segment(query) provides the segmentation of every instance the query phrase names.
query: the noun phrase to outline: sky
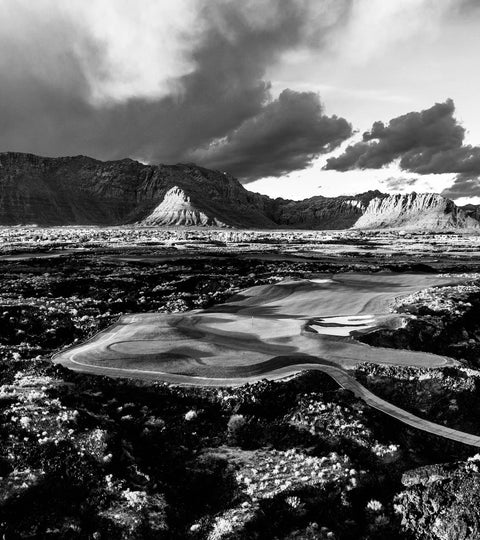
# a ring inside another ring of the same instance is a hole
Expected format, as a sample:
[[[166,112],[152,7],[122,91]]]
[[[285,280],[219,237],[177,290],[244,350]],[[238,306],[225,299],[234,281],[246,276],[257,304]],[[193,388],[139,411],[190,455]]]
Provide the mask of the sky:
[[[0,0],[0,151],[28,152],[48,156],[85,154],[101,160],[132,158],[147,163],[193,163],[234,174],[248,189],[276,197],[299,199],[319,195],[353,194],[375,189],[385,192],[434,191],[462,203],[480,203],[480,73],[476,59],[480,44],[480,1],[472,0],[182,0]]]

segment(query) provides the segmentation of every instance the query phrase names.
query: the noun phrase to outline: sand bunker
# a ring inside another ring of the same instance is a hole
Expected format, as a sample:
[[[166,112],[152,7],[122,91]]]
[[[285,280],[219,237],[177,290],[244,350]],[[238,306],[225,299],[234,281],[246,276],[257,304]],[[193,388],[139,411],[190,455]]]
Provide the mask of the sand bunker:
[[[338,336],[349,336],[355,333],[374,329],[379,327],[376,316],[371,315],[364,315],[360,316],[346,316],[322,318],[311,321],[308,327],[310,329],[321,335]]]

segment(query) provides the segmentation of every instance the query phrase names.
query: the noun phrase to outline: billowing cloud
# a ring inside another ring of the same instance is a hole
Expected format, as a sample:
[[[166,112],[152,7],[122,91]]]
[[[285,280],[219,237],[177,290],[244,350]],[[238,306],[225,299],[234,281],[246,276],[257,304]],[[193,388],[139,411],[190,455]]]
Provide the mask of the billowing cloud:
[[[453,116],[454,110],[453,100],[448,100],[444,103],[437,103],[432,108],[419,112],[412,112],[393,119],[386,125],[381,122],[374,122],[371,130],[363,134],[362,141],[348,147],[343,154],[336,158],[332,158],[327,161],[326,169],[345,170],[375,168],[380,168],[391,163],[399,158],[401,168],[422,174],[437,172],[452,172],[436,170],[442,167],[440,162],[443,158],[445,152],[455,152],[461,149],[464,136],[464,129]],[[447,165],[448,158],[443,165]]]
[[[192,155],[193,160],[202,162],[215,169],[226,169],[238,177],[250,180],[268,176],[279,176],[294,170],[302,169],[309,165],[314,157],[323,152],[329,151],[351,135],[353,129],[345,119],[334,116],[326,116],[317,94],[310,92],[296,92],[287,89],[282,92],[277,99],[265,105],[260,113],[244,122],[225,137],[211,144],[208,149],[195,151]]]
[[[356,169],[378,169],[397,161],[399,166],[403,170],[423,175],[430,174],[454,173],[458,175],[454,187],[444,193],[450,196],[464,196],[468,194],[480,195],[480,184],[477,179],[480,175],[480,147],[464,144],[465,130],[454,116],[455,108],[453,101],[449,99],[442,103],[438,103],[429,109],[418,112],[412,112],[393,119],[386,125],[381,122],[375,122],[370,131],[364,133],[361,141],[347,147],[342,155],[327,160],[326,169],[344,171]]]
[[[441,194],[448,198],[455,199],[467,197],[469,198],[474,197],[480,197],[480,182],[479,178],[480,172],[475,175],[465,174],[460,174],[456,176],[455,180],[451,186],[443,190]]]
[[[263,135],[270,139],[269,158],[280,163],[271,163],[268,170],[285,172],[305,165],[327,145],[333,145],[348,133],[345,121],[323,115],[317,98],[311,95],[288,93],[280,100],[272,100],[264,72],[286,52],[302,48],[319,48],[330,31],[346,17],[351,1],[265,0],[180,0],[174,3],[146,0],[139,11],[128,0],[72,0],[66,3],[49,0],[20,1],[0,3],[0,151],[14,150],[50,155],[86,154],[103,159],[131,157],[150,162],[173,163],[192,160],[193,155],[201,163],[236,172],[247,178],[257,177],[266,159],[248,147],[247,138],[254,147]],[[232,160],[235,149],[244,156]],[[130,22],[135,30],[129,37]],[[293,106],[288,112],[285,99]],[[291,136],[290,148],[285,139]],[[305,118],[308,110],[313,118]],[[249,168],[246,158],[252,158]]]

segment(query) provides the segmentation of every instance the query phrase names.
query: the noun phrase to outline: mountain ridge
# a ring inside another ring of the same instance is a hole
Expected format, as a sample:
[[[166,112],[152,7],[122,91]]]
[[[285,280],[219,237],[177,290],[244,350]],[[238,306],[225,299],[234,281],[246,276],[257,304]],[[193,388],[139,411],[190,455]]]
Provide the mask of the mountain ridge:
[[[270,197],[246,190],[231,174],[211,170],[192,164],[160,165],[146,165],[129,158],[113,161],[102,161],[85,156],[70,156],[54,158],[16,152],[2,152],[0,156],[0,225],[36,224],[45,226],[60,225],[121,225],[128,224],[144,226],[220,226],[270,229],[279,228],[330,229],[367,228],[424,228],[431,225],[436,230],[479,228],[478,214],[473,207],[464,212],[451,201],[438,195],[426,194],[388,195],[375,190],[352,196],[324,197],[320,195],[299,201]],[[430,219],[419,219],[428,215]]]

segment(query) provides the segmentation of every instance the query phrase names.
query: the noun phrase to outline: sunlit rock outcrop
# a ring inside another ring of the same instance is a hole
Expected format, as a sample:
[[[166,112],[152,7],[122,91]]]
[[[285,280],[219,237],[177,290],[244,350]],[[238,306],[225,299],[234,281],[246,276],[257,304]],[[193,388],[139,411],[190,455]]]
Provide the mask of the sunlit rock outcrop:
[[[208,215],[195,207],[190,198],[180,187],[174,185],[165,195],[163,200],[153,211],[149,216],[142,220],[140,224],[149,226],[162,225],[210,226],[225,226],[222,222],[215,218]]]
[[[478,221],[469,216],[452,201],[434,193],[413,193],[407,194],[396,194],[381,198],[372,199],[363,214],[354,225],[354,228],[367,229],[397,228],[408,229],[444,230],[459,229],[478,229],[480,225]]]

